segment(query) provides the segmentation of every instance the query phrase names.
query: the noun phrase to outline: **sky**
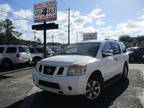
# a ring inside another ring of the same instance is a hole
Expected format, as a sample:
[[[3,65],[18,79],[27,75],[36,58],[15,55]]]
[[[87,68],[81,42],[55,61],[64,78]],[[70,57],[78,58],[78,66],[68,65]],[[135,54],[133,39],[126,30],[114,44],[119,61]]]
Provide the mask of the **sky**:
[[[71,37],[70,39],[72,43],[77,42],[77,36],[79,41],[83,40],[82,39],[82,34],[85,33],[97,32],[98,38],[99,39],[104,39],[109,37],[111,39],[117,39],[122,35],[129,35],[133,37],[137,36],[144,35],[144,0],[57,0],[57,21],[54,22],[58,24],[59,24],[59,29],[55,30],[48,30],[47,33],[47,42],[51,42],[52,40],[52,34],[54,38],[54,42],[67,43],[67,20],[68,22],[67,17],[68,16],[67,9],[69,8],[71,9],[70,14],[71,12]],[[35,4],[47,1],[45,0],[0,0],[0,16],[1,14],[0,20],[4,20],[6,18],[10,18],[13,22],[16,27],[16,30],[23,33],[24,34],[20,37],[23,39],[30,40],[34,40],[34,32],[31,28],[31,27],[34,23],[33,16],[33,10],[34,4]],[[35,35],[43,41],[43,32],[41,31],[36,31]]]

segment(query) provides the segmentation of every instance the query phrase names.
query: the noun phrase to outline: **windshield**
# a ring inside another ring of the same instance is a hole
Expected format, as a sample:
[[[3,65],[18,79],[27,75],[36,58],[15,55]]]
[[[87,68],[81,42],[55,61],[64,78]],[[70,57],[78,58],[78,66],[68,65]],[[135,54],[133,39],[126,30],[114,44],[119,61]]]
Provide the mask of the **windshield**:
[[[72,44],[68,46],[66,46],[68,47],[64,49],[60,54],[69,55],[77,54],[80,55],[86,55],[90,56],[95,57],[97,53],[100,46],[100,43],[98,42],[91,42],[87,43],[80,43]]]

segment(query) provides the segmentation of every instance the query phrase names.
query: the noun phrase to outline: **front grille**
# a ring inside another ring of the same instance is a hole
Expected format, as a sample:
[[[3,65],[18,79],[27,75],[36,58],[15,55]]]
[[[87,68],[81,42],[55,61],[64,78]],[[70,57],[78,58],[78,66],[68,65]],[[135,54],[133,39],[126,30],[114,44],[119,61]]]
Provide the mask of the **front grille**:
[[[64,67],[60,67],[57,74],[60,75],[62,75],[64,70]]]
[[[56,67],[52,66],[44,66],[44,68],[43,73],[49,75],[53,75],[56,69]]]
[[[55,89],[60,89],[59,85],[56,83],[48,82],[40,80],[39,79],[39,84],[43,86],[44,86]]]
[[[42,65],[40,65],[39,68],[39,72],[42,72]]]

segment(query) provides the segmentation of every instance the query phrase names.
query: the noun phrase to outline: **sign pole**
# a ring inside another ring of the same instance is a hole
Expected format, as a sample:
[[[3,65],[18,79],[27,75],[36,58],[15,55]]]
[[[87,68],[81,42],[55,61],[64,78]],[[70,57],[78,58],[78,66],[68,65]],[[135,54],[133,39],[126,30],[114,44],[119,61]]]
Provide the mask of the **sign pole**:
[[[57,29],[58,29],[58,24],[52,23],[48,23],[47,25],[46,21],[55,21],[57,18],[57,4],[56,0],[54,1],[49,1],[41,3],[35,4],[34,5],[34,23],[43,22],[43,24],[33,25],[32,26],[32,30],[43,30],[43,36],[44,34],[43,41],[43,55],[45,59],[47,57],[46,44],[46,30]]]
[[[46,58],[46,54],[47,56],[46,51],[46,21],[44,21],[44,32],[43,30],[44,38],[44,58]]]

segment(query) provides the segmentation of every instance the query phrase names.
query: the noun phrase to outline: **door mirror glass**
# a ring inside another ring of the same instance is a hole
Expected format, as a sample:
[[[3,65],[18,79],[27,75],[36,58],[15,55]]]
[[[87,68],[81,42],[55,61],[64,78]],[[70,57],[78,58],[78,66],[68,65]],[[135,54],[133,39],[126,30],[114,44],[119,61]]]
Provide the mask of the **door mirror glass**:
[[[102,56],[105,57],[112,56],[113,54],[113,50],[106,50],[102,52]]]

